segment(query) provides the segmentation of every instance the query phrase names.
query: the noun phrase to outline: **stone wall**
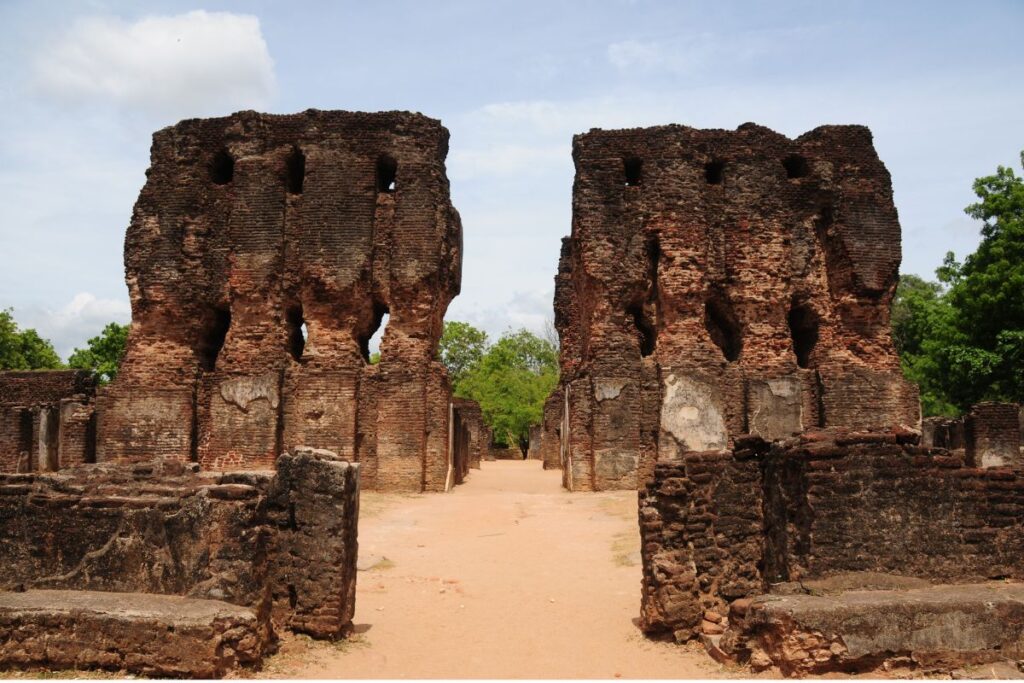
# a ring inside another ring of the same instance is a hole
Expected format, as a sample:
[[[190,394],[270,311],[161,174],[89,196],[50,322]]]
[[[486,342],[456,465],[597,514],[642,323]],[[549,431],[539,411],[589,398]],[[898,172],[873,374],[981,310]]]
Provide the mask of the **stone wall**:
[[[884,587],[906,577],[938,583],[1024,578],[1024,471],[1019,467],[974,468],[950,451],[913,445],[915,435],[903,432],[853,433],[813,432],[773,445],[756,438],[740,438],[734,450],[686,454],[680,462],[658,463],[654,477],[639,493],[643,572],[642,626],[649,632],[669,631],[682,641],[699,634],[706,618],[728,614],[729,603],[789,583],[799,592],[816,581],[846,582],[849,587]]]
[[[226,118],[188,120],[155,133],[146,185],[139,196],[125,240],[125,266],[134,318],[120,374],[98,397],[97,461],[132,462],[153,458],[202,464],[203,469],[224,471],[271,468],[279,454],[299,445],[328,448],[349,460],[366,463],[366,487],[393,490],[443,490],[446,486],[450,389],[435,354],[447,305],[460,289],[462,225],[450,202],[445,167],[449,133],[438,121],[407,112],[368,113],[310,111],[283,116],[241,112]],[[369,340],[386,319],[379,365],[369,365]]]
[[[966,458],[973,466],[986,467],[1018,465],[1022,463],[1021,450],[1021,427],[1020,420],[1021,408],[1018,404],[985,402],[975,405],[965,417],[964,425]]]
[[[931,417],[922,420],[922,445],[943,448],[956,451],[964,455],[970,465],[978,467],[1010,466],[1023,462],[1021,446],[1024,435],[1024,407],[1018,404],[986,402],[973,406],[967,414],[959,418]]]
[[[752,123],[733,131],[701,130],[678,126],[612,131],[594,130],[574,138],[573,234],[563,244],[555,286],[555,322],[561,341],[562,390],[567,411],[566,483],[575,490],[631,488],[649,478],[655,461],[679,460],[687,452],[729,448],[736,434],[752,433],[768,439],[785,438],[809,428],[841,426],[862,429],[920,426],[917,389],[903,380],[889,330],[889,309],[898,278],[900,235],[889,175],[874,151],[870,131],[860,126],[823,126],[793,140]],[[546,420],[546,441],[554,442],[554,421]]]
[[[96,388],[91,373],[81,370],[46,370],[0,372],[0,472],[50,471],[94,460],[94,415],[93,398]]]
[[[355,596],[359,480],[357,468],[326,452],[301,451],[281,456],[278,472],[192,473],[192,466],[163,462],[128,465],[87,465],[50,474],[0,474],[0,590],[59,589],[178,595],[226,602],[254,608],[268,620],[272,611],[278,624],[318,637],[333,638],[342,635],[351,622]]]

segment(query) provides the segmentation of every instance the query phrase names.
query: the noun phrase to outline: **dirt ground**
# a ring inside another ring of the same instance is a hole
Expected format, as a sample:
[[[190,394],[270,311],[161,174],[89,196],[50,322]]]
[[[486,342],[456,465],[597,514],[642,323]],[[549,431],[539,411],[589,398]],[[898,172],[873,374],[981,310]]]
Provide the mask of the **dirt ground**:
[[[354,636],[339,644],[318,643],[302,637],[287,637],[259,675],[263,677],[340,678],[701,678],[742,675],[722,669],[697,648],[646,640],[636,626],[641,578],[635,492],[571,494],[560,488],[560,471],[543,471],[538,461],[488,461],[450,494],[406,495],[363,493],[359,531],[360,556]]]

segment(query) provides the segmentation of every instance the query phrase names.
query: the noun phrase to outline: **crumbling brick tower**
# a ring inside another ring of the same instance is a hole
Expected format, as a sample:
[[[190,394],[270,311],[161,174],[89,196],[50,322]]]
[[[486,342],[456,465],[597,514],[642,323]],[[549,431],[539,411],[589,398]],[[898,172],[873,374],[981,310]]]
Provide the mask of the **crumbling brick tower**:
[[[561,441],[567,487],[577,490],[633,488],[650,476],[655,460],[676,460],[683,452],[728,448],[737,434],[750,433],[774,440],[811,427],[879,428],[920,423],[917,389],[903,380],[890,334],[889,311],[898,278],[900,231],[888,173],[874,151],[870,131],[860,126],[823,126],[793,140],[751,123],[734,130],[701,130],[680,126],[611,131],[594,130],[574,138],[575,175],[572,235],[564,241],[556,284],[556,324],[561,337],[563,435],[546,430],[547,443]]]
[[[326,448],[362,464],[362,486],[396,490],[444,490],[449,479],[448,424],[450,393],[443,369],[434,359],[446,308],[461,286],[461,224],[450,202],[445,167],[449,132],[436,120],[405,112],[366,113],[312,111],[282,116],[243,112],[224,118],[185,121],[155,133],[147,182],[137,202],[125,242],[126,275],[134,317],[123,366],[115,382],[98,397],[97,461],[135,461],[156,458],[199,462],[205,470],[270,468],[279,454],[297,445]],[[379,365],[368,365],[368,341],[389,313]]]

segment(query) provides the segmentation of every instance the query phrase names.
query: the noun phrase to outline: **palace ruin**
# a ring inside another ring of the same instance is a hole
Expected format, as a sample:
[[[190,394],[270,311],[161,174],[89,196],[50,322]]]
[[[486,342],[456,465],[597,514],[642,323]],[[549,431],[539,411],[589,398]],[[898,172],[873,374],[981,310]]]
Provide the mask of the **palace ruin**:
[[[888,173],[874,152],[869,130],[858,126],[825,126],[792,140],[760,126],[746,123],[735,131],[701,130],[680,126],[612,131],[595,130],[574,138],[573,234],[564,241],[556,280],[555,323],[561,338],[561,414],[546,410],[545,451],[551,453],[558,442],[570,490],[632,489],[649,479],[656,461],[676,459],[685,452],[728,448],[736,435],[749,433],[776,440],[815,427],[883,428],[901,425],[916,428],[920,420],[916,388],[903,379],[889,329],[889,308],[899,275],[900,233]]]
[[[699,637],[714,657],[794,674],[871,670],[881,666],[948,672],[957,666],[1024,656],[1024,591],[999,582],[1024,580],[1024,505],[1018,405],[980,404],[959,425],[931,424],[923,446],[917,389],[903,379],[890,333],[889,311],[898,279],[900,234],[888,173],[875,152],[867,128],[826,125],[794,140],[747,123],[733,132],[676,126],[616,131],[595,130],[574,139],[573,234],[563,242],[555,295],[556,323],[561,339],[561,383],[545,405],[540,453],[547,467],[563,466],[565,486],[578,491],[640,488],[643,630],[684,641]],[[941,448],[955,433],[962,436],[962,450]]]

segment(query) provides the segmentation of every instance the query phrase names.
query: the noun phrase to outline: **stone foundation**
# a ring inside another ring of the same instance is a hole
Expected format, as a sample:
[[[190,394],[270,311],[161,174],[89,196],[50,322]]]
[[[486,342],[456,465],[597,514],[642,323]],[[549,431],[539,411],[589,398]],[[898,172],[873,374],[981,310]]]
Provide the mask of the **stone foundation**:
[[[940,586],[902,590],[849,591],[826,595],[766,595],[734,604],[729,617],[729,629],[721,636],[708,636],[709,645],[723,655],[761,670],[775,665],[786,676],[806,676],[838,671],[854,674],[883,670],[892,673],[901,669],[914,674],[947,674],[962,667],[993,662],[1024,660],[1024,584],[990,583]]]
[[[27,669],[100,669],[163,678],[218,678],[240,667],[255,667],[273,647],[273,635],[253,610],[219,601],[182,598],[177,596],[109,592],[32,590],[24,592],[0,593],[0,666]]]

